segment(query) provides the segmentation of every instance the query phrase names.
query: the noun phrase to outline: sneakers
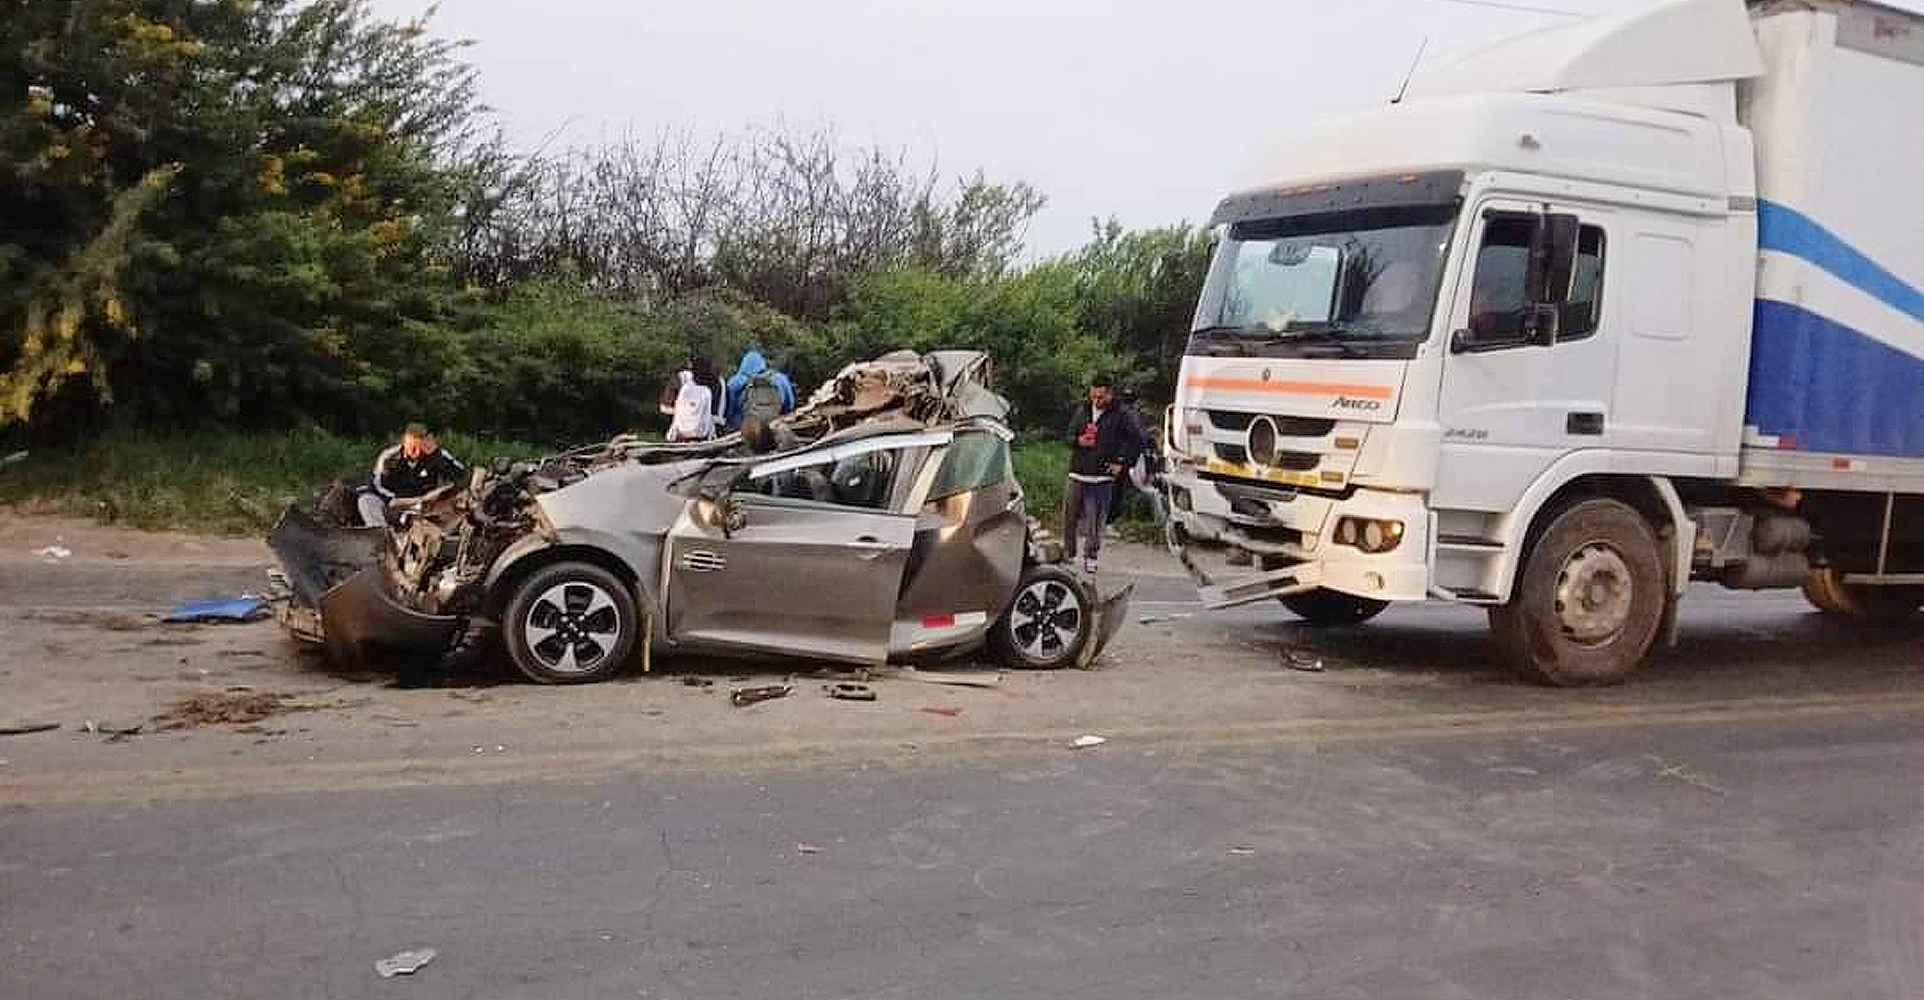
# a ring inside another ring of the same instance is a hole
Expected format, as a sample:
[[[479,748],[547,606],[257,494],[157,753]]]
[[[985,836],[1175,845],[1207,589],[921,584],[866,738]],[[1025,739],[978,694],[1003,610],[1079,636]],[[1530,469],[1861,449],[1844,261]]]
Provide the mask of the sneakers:
[[[1093,558],[1088,558],[1083,561],[1083,568],[1086,573],[1095,574],[1098,572],[1098,561]]]

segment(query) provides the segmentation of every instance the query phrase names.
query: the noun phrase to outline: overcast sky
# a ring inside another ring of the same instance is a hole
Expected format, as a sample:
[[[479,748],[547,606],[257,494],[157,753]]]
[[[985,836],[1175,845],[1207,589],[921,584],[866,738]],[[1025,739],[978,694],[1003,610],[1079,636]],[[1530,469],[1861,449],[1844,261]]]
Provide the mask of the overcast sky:
[[[665,125],[721,133],[781,119],[807,125],[830,123],[851,143],[903,148],[957,176],[982,167],[992,179],[1030,181],[1050,200],[1028,235],[1032,253],[1054,253],[1080,244],[1093,217],[1115,216],[1131,227],[1200,220],[1280,135],[1313,121],[1378,104],[1391,96],[1426,38],[1426,63],[1452,49],[1563,21],[1557,16],[1503,8],[1504,0],[528,0],[443,0],[430,29],[479,43],[467,53],[481,71],[484,98],[501,113],[512,136],[528,148],[560,129],[559,145],[586,144],[630,128],[649,135]],[[1641,5],[1651,0],[1515,0],[1515,6],[1591,12]],[[375,9],[396,19],[419,15],[430,0],[374,0]]]

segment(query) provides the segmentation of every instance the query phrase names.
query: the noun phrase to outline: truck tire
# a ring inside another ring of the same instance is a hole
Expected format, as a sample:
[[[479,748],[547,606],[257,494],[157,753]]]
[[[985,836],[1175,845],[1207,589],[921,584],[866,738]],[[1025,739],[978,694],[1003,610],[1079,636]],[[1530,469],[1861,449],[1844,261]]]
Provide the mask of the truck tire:
[[[1581,501],[1557,513],[1526,554],[1509,602],[1490,610],[1491,625],[1500,656],[1525,677],[1557,686],[1595,686],[1622,682],[1640,665],[1662,628],[1669,599],[1669,578],[1655,534],[1636,510],[1618,500],[1596,499]]]
[[[1388,602],[1355,596],[1327,589],[1318,589],[1313,591],[1281,597],[1279,602],[1310,626],[1345,626],[1361,624],[1375,617],[1389,606]]]
[[[607,680],[628,665],[638,640],[640,615],[633,593],[618,577],[603,568],[586,562],[564,561],[539,568],[520,581],[509,596],[501,623],[502,637],[514,665],[531,680],[545,684],[576,684]]]
[[[1891,624],[1904,621],[1924,607],[1924,587],[1910,586],[1872,586],[1844,583],[1833,568],[1816,569],[1807,577],[1803,589],[1805,596],[1818,610],[1832,616],[1873,623]]]

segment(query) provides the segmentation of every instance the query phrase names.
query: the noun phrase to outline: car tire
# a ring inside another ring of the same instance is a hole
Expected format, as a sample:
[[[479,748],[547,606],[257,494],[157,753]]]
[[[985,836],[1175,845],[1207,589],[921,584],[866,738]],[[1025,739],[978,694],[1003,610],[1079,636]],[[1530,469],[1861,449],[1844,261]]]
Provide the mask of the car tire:
[[[1812,570],[1803,586],[1803,592],[1812,605],[1828,615],[1876,624],[1897,624],[1909,619],[1924,607],[1924,588],[1913,586],[1869,586],[1844,583],[1834,569]]]
[[[1365,598],[1327,589],[1318,589],[1313,591],[1280,597],[1279,601],[1290,611],[1310,626],[1333,627],[1358,625],[1375,617],[1389,607],[1388,602]]]
[[[1036,566],[1025,571],[1018,584],[1014,598],[990,632],[991,653],[1003,665],[1012,669],[1049,670],[1075,664],[1095,632],[1097,608],[1092,589],[1077,575],[1059,566]]]
[[[590,563],[566,561],[539,568],[516,584],[507,601],[501,624],[501,635],[513,664],[530,680],[544,684],[577,684],[607,680],[625,667],[633,654],[639,631],[639,610],[631,589],[612,572]]]
[[[1669,576],[1655,535],[1637,510],[1616,500],[1596,499],[1575,503],[1558,513],[1527,552],[1509,602],[1490,610],[1491,628],[1501,657],[1525,677],[1559,687],[1594,686],[1621,683],[1640,665],[1662,630],[1669,601]]]

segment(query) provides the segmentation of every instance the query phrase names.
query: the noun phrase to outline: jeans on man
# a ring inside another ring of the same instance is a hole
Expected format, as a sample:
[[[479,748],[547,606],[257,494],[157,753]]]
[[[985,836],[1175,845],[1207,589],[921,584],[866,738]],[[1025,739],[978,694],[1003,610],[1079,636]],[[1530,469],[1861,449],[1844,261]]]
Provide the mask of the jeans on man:
[[[1072,478],[1068,481],[1064,504],[1064,523],[1063,536],[1065,557],[1072,559],[1077,556],[1079,541],[1084,547],[1084,553],[1088,559],[1093,560],[1099,557],[1110,506],[1114,495],[1114,482],[1109,480],[1091,483]]]
[[[357,509],[365,527],[388,527],[387,505],[383,497],[371,489],[362,491],[357,498]]]

